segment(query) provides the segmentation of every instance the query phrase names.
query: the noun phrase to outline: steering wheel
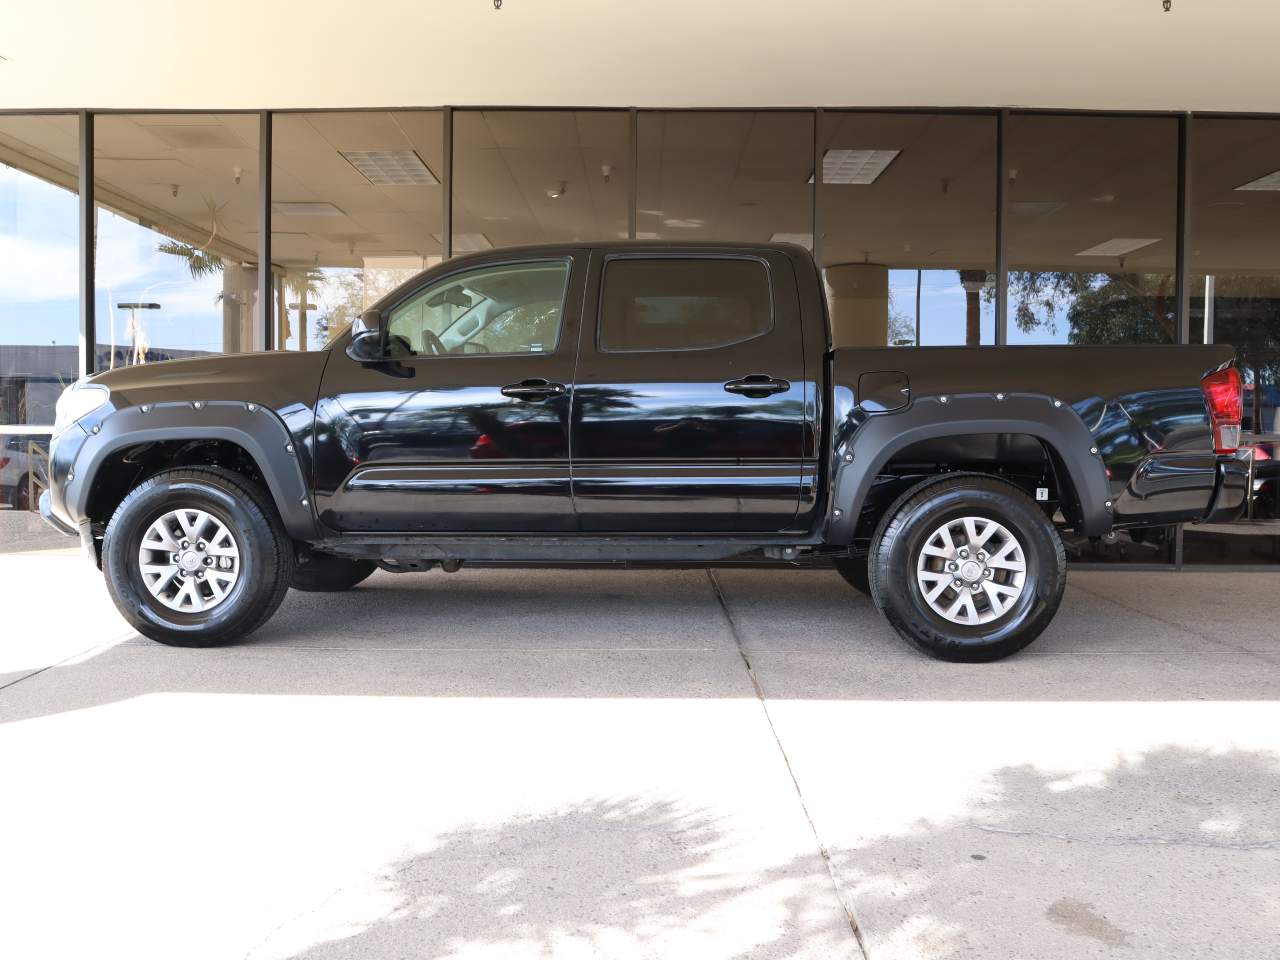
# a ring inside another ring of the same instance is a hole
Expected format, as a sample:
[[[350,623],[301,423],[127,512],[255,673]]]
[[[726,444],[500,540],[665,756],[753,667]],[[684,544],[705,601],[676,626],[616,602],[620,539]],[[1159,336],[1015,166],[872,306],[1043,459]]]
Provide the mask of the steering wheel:
[[[422,333],[424,343],[427,348],[427,352],[432,355],[444,355],[449,352],[438,336],[431,330],[423,328]]]

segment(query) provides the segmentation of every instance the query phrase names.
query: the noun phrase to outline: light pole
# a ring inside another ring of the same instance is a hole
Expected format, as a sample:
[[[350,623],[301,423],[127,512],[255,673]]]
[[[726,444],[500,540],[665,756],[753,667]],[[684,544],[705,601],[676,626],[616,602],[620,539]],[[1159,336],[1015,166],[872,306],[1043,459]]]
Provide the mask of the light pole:
[[[145,363],[145,356],[148,346],[144,331],[138,319],[138,310],[161,310],[161,304],[153,302],[123,302],[116,304],[117,309],[128,309],[130,313],[130,318],[127,330],[131,340],[133,349],[132,360],[133,365]],[[114,369],[114,345],[113,343],[110,368]]]

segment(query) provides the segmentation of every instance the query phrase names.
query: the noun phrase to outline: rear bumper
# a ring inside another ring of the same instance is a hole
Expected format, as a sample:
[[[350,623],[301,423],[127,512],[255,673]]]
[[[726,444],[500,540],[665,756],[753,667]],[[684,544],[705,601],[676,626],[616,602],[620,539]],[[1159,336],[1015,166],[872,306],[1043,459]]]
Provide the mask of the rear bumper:
[[[1217,475],[1213,497],[1206,515],[1198,522],[1211,523],[1227,523],[1238,519],[1246,508],[1252,485],[1252,456],[1237,456],[1235,457],[1219,457],[1217,467]]]

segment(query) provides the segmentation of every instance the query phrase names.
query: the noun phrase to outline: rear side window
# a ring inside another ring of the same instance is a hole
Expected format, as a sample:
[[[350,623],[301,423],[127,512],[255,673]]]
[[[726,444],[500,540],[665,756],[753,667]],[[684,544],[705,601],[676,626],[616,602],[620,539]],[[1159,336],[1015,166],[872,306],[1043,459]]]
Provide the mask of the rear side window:
[[[601,350],[610,352],[700,350],[725,346],[760,336],[773,328],[769,277],[764,264],[756,260],[699,258],[681,259],[624,258],[607,262],[604,273],[599,338]]]

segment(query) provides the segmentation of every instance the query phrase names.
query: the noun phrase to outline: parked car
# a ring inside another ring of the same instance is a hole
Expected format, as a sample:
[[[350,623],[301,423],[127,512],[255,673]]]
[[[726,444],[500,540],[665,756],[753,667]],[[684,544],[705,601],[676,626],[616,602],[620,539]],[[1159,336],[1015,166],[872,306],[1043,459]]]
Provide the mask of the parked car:
[[[1066,570],[1058,526],[1099,538],[1119,529],[1235,518],[1247,496],[1248,466],[1237,456],[1242,386],[1228,346],[952,348],[834,348],[821,277],[807,251],[788,245],[679,245],[631,242],[495,250],[442,263],[392,292],[322,351],[211,357],[150,364],[92,376],[61,397],[45,517],[82,540],[122,613],[143,634],[168,644],[199,646],[233,641],[266,623],[289,588],[336,591],[353,587],[374,571],[454,570],[465,561],[703,564],[744,560],[835,568],[873,600],[899,634],[936,658],[990,661],[1024,648],[1051,622],[1063,594]]]
[[[39,451],[47,445],[48,438],[40,435],[19,434],[15,435],[0,435],[0,507],[19,510],[31,510],[33,502],[32,492],[39,490],[46,481],[47,463]]]

